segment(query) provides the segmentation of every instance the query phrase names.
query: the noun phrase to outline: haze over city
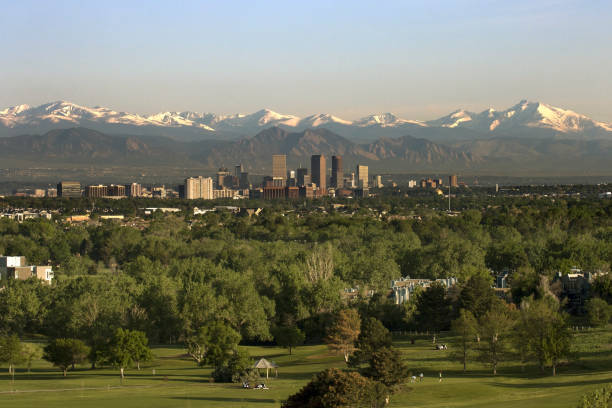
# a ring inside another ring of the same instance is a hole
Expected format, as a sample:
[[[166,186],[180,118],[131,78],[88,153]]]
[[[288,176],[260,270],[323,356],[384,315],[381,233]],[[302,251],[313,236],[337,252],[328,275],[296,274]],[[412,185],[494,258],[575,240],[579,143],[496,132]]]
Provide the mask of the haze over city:
[[[612,55],[607,51],[612,33],[610,22],[612,4],[602,1],[384,2],[231,2],[148,2],[144,3],[63,1],[55,2],[22,1],[5,3],[0,18],[0,30],[5,58],[0,66],[0,108],[22,104],[36,105],[62,99],[88,106],[99,106],[142,114],[186,110],[224,114],[253,112],[265,107],[280,112],[302,116],[324,112],[352,120],[374,113],[391,112],[408,119],[432,120],[460,108],[477,111],[492,107],[502,110],[522,99],[539,101],[579,112],[600,121],[612,122],[612,80]]]

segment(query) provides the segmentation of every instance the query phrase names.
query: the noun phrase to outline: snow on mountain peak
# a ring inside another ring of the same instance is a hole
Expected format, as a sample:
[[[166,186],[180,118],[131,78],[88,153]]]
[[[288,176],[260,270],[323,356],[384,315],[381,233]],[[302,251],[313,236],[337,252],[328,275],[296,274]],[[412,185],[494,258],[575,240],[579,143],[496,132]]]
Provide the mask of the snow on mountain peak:
[[[314,127],[323,126],[327,124],[334,124],[351,125],[352,122],[345,120],[327,113],[321,113],[308,116],[299,121],[298,125],[301,127]]]
[[[370,126],[391,127],[398,126],[406,124],[412,124],[420,126],[425,126],[424,122],[413,120],[408,120],[400,118],[394,114],[387,112],[388,113],[375,114],[367,116],[353,122],[353,125],[364,127]]]
[[[587,132],[597,138],[612,131],[612,125],[594,121],[583,115],[542,103],[523,100],[506,110],[498,111],[492,108],[476,113],[460,109],[438,119],[425,122],[402,119],[391,113],[373,114],[351,122],[326,113],[312,115],[302,118],[292,115],[285,115],[266,108],[250,114],[218,115],[207,113],[167,111],[145,116],[124,112],[118,112],[101,106],[89,107],[83,106],[64,100],[59,100],[36,106],[18,105],[0,110],[0,126],[4,128],[27,129],[34,129],[76,126],[90,126],[106,129],[103,125],[126,125],[139,127],[144,126],[168,128],[191,128],[199,131],[253,134],[265,127],[278,126],[299,130],[307,128],[330,126],[337,130],[342,126],[357,128],[370,128],[368,132],[376,132],[378,128],[397,128],[397,132],[405,131],[408,135],[413,126],[469,129],[485,134],[492,132],[502,135],[526,134],[524,128],[537,128],[556,132],[577,134],[581,132]]]

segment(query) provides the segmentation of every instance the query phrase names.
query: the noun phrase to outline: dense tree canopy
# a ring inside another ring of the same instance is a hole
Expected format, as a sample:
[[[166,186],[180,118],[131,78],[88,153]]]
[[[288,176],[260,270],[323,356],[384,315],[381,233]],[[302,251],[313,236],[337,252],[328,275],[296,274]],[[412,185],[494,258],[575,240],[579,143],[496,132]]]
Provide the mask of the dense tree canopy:
[[[24,337],[37,334],[58,338],[79,338],[91,348],[89,359],[94,363],[118,328],[143,332],[150,343],[187,343],[213,322],[221,322],[239,335],[242,342],[265,342],[273,340],[275,327],[294,327],[304,334],[305,342],[322,341],[340,310],[354,307],[365,324],[370,316],[392,331],[413,330],[434,332],[447,329],[462,307],[480,319],[491,309],[493,276],[507,270],[511,289],[510,300],[519,306],[524,298],[541,299],[557,277],[575,267],[599,274],[593,283],[591,292],[610,304],[612,297],[609,271],[612,260],[612,201],[586,197],[502,197],[466,190],[465,196],[456,198],[457,217],[439,210],[446,204],[433,195],[375,197],[365,200],[337,200],[343,207],[333,207],[327,199],[305,203],[243,201],[237,205],[266,207],[258,216],[219,211],[197,216],[191,214],[192,207],[210,208],[220,202],[202,201],[98,200],[93,214],[126,214],[125,223],[97,220],[84,225],[62,222],[61,217],[92,209],[91,202],[84,200],[0,198],[0,207],[8,206],[59,209],[53,220],[33,219],[21,223],[0,218],[0,254],[26,256],[30,264],[53,264],[56,278],[51,286],[35,280],[1,282],[5,290],[0,291],[0,332]],[[409,302],[398,306],[388,295],[390,281],[405,276],[416,278],[458,278],[461,288],[448,292],[436,285],[413,296]],[[172,206],[187,210],[183,213],[143,215],[139,207]],[[605,318],[602,302],[590,313]]]

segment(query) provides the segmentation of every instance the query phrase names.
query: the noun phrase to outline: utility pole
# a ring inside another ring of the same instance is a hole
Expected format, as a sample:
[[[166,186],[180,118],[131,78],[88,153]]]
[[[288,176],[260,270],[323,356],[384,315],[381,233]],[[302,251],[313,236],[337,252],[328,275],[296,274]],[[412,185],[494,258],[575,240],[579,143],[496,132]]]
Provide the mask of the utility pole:
[[[448,210],[450,213],[451,209],[451,186],[449,182],[449,186],[448,201]]]

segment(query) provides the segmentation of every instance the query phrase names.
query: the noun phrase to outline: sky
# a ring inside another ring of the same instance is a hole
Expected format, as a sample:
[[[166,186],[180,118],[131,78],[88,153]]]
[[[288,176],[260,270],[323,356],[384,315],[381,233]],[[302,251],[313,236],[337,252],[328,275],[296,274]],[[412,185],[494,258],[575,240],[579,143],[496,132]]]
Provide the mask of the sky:
[[[0,16],[0,108],[22,104],[36,105],[57,100],[143,114],[188,110],[221,114],[253,112],[262,108],[302,116],[325,112],[350,120],[374,113],[391,112],[408,119],[432,120],[460,108],[479,111],[489,107],[505,109],[525,98],[576,111],[602,121],[612,122],[612,1],[533,0],[529,1],[315,1],[34,1],[3,1]]]

